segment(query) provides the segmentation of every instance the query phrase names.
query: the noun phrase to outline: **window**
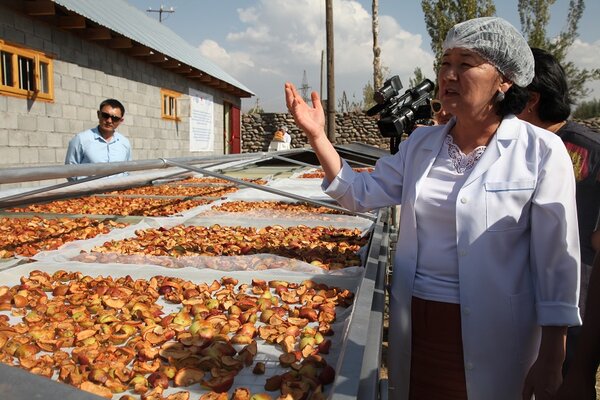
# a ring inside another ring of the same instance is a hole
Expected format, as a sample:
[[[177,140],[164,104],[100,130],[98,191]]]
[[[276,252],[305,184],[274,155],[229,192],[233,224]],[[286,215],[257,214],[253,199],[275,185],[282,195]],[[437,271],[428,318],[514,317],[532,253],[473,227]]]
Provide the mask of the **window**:
[[[161,114],[162,118],[166,119],[175,120],[179,120],[178,107],[178,99],[181,95],[177,92],[171,91],[165,89],[161,89],[161,95],[162,109]]]
[[[42,53],[32,50],[10,45],[0,40],[0,94],[6,94],[35,99],[53,100],[53,77],[52,60]]]

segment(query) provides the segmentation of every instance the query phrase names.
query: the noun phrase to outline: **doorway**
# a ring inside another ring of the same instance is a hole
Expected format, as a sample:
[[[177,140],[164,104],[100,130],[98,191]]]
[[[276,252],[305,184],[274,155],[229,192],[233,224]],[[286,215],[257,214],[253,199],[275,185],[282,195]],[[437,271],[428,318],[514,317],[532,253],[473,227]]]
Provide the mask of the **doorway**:
[[[239,154],[241,151],[241,140],[240,117],[240,109],[234,106],[233,104],[225,102],[224,105],[224,118],[223,122],[224,132],[223,131],[224,154]]]

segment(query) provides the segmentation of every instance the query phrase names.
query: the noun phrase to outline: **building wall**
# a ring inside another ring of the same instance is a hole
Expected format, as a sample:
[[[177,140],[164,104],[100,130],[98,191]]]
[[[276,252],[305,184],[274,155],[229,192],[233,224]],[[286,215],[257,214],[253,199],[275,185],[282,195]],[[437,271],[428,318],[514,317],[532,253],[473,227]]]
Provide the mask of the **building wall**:
[[[240,108],[241,99],[218,91],[146,62],[141,58],[131,57],[120,51],[103,47],[100,41],[94,42],[81,39],[72,31],[63,31],[0,5],[0,38],[10,44],[22,45],[50,56],[54,59],[54,102],[32,101],[22,98],[0,95],[0,168],[63,164],[68,143],[74,134],[97,125],[96,112],[101,101],[107,98],[115,98],[121,101],[126,108],[125,119],[118,130],[129,138],[132,144],[134,159],[138,160],[171,157],[204,156],[208,154],[223,154],[223,106],[224,100]],[[189,87],[213,95],[215,145],[213,153],[201,152],[189,152]],[[179,104],[180,122],[161,119],[160,88],[172,90],[182,93]]]

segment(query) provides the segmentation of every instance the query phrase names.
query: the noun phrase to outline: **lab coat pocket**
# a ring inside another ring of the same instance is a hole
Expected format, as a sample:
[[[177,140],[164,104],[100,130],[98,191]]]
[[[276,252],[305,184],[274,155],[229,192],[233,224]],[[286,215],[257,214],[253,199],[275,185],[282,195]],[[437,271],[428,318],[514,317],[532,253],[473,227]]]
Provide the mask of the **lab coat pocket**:
[[[535,180],[519,180],[521,181],[499,182],[485,182],[486,198],[486,224],[488,231],[501,231],[522,229],[528,226],[530,210],[530,202],[535,186]]]
[[[515,348],[515,354],[519,363],[526,362],[531,362],[535,357],[538,347],[536,343],[538,338],[535,333],[536,325],[536,315],[534,299],[534,295],[532,291],[527,291],[522,293],[510,296],[510,300],[513,324],[513,337]]]

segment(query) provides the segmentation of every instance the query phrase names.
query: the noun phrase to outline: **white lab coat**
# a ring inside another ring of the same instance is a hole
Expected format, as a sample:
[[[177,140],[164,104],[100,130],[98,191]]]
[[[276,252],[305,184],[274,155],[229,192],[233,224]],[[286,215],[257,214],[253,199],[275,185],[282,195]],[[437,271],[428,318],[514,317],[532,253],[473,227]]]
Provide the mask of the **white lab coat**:
[[[520,400],[525,376],[537,355],[542,325],[577,325],[581,323],[577,306],[580,262],[573,168],[565,147],[556,135],[519,120],[512,115],[505,118],[457,196],[456,209],[456,223],[461,315],[466,381],[469,400]],[[400,225],[391,288],[388,366],[389,370],[390,399],[407,399],[410,373],[412,288],[418,259],[416,221],[414,206],[422,180],[428,173],[454,120],[445,125],[417,129],[401,144],[397,155],[381,158],[372,173],[356,174],[346,163],[334,181],[322,183],[327,193],[351,210],[362,211],[401,203]]]

